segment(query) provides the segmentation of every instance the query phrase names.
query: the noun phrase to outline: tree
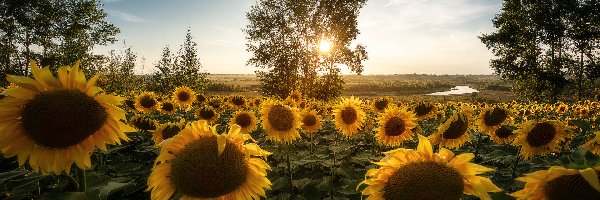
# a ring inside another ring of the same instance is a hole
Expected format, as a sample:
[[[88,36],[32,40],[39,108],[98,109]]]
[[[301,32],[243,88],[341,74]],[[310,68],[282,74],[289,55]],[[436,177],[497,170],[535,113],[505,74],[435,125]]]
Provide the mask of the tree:
[[[549,99],[555,102],[561,94],[576,92],[578,97],[582,98],[592,82],[598,78],[596,74],[600,33],[600,22],[597,15],[599,5],[597,0],[580,0],[576,1],[566,0],[505,0],[501,11],[492,21],[497,30],[490,34],[483,34],[479,38],[496,57],[490,63],[495,72],[504,78],[515,82],[513,89],[523,96],[533,99]]]
[[[263,95],[285,97],[293,90],[298,89],[306,96],[324,99],[340,96],[343,82],[339,75],[339,66],[345,65],[352,71],[360,74],[363,69],[362,62],[367,59],[367,53],[364,46],[360,44],[351,49],[350,45],[359,33],[357,26],[357,18],[360,10],[365,4],[367,0],[301,0],[297,1],[289,0],[259,0],[246,15],[250,23],[244,30],[247,41],[247,51],[253,53],[247,64],[261,69],[256,72],[261,81],[261,88]],[[332,48],[328,51],[319,51],[319,46],[325,42],[331,43]]]
[[[8,73],[22,75],[29,74],[28,59],[38,60],[42,66],[51,66],[52,70],[56,70],[58,66],[73,64],[76,60],[80,60],[84,69],[96,57],[90,53],[94,45],[104,45],[115,41],[114,37],[120,30],[105,20],[106,16],[99,2],[87,0],[6,0],[0,2],[0,50],[0,69],[3,73],[0,81],[4,81],[4,74]]]
[[[193,41],[193,37],[190,30],[188,29],[186,34],[186,38],[176,56],[173,54],[167,45],[164,49],[161,58],[155,66],[158,70],[153,73],[150,85],[150,90],[156,91],[162,93],[168,93],[174,91],[175,88],[179,86],[187,86],[199,91],[204,90],[208,82],[206,71],[201,73],[202,67],[197,51],[197,44]]]

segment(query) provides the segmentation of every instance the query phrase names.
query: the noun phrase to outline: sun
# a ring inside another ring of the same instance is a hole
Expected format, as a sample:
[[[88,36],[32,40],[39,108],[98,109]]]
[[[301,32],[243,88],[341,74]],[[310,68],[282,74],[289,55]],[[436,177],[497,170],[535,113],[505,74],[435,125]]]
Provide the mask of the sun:
[[[319,51],[323,53],[327,53],[331,50],[333,45],[332,45],[331,41],[330,41],[326,39],[322,39],[319,43]]]

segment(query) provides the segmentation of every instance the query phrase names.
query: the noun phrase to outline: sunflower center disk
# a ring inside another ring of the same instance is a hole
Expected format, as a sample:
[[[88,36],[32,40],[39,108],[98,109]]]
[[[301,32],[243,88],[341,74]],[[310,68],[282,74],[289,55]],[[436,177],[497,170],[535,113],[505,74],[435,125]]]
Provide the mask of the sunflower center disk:
[[[170,103],[163,103],[161,108],[164,112],[165,111],[169,112],[174,110],[174,105]]]
[[[210,137],[203,137],[187,144],[177,156],[172,161],[171,178],[175,187],[184,194],[192,197],[201,198],[213,198],[225,195],[235,190],[246,182],[248,165],[245,159],[245,154],[240,151],[236,145],[227,140],[223,153],[219,157],[216,136]]]
[[[540,123],[536,124],[534,128],[528,133],[527,137],[527,141],[530,146],[535,147],[540,147],[545,145],[551,142],[554,138],[556,134],[556,131],[553,125],[547,122],[542,122],[544,123]]]
[[[573,175],[566,175],[558,177],[548,182],[544,187],[544,193],[548,200],[561,200],[584,199],[600,199],[600,192],[595,189],[579,174]]]
[[[239,115],[235,118],[235,123],[241,127],[244,128],[250,126],[252,123],[252,119],[248,114],[244,113]]]
[[[202,119],[206,120],[210,120],[211,119],[215,116],[215,112],[211,110],[207,109],[203,109],[199,111],[199,115]]]
[[[399,168],[388,180],[388,182],[384,188],[384,199],[389,200],[417,199],[426,200],[457,200],[461,198],[464,188],[463,180],[459,172],[442,164],[431,162],[419,162],[417,163],[410,163]]]
[[[500,138],[505,139],[503,138],[507,138],[513,135],[513,131],[509,128],[506,126],[502,126],[495,131],[495,135]]]
[[[494,108],[491,112],[487,112],[484,116],[484,121],[485,125],[490,126],[494,126],[498,125],[506,120],[507,117],[508,119],[508,114],[505,109]]]
[[[350,124],[354,123],[357,119],[358,115],[357,116],[357,111],[352,107],[345,107],[341,112],[341,117],[344,123],[346,124]]]
[[[184,102],[189,100],[190,98],[190,94],[189,94],[186,92],[181,92],[177,94],[177,97],[179,101]]]
[[[415,107],[415,114],[418,116],[422,116],[426,115],[433,110],[433,105],[421,104],[420,104]]]
[[[234,97],[232,100],[233,104],[237,106],[241,106],[245,104],[245,102],[243,98],[239,97]]]
[[[202,102],[206,101],[206,97],[205,96],[200,94],[201,95],[196,95],[196,98],[198,102]]]
[[[155,122],[144,117],[142,117],[140,118],[134,119],[132,123],[136,128],[143,130],[156,130],[156,124],[154,123]]]
[[[384,100],[378,100],[375,102],[375,106],[377,110],[385,110],[383,109],[387,108],[388,104],[388,101]]]
[[[311,114],[307,115],[305,115],[302,120],[302,121],[304,125],[304,126],[311,127],[316,125],[317,120],[315,116]]]
[[[281,105],[274,105],[268,113],[268,119],[270,126],[274,129],[278,131],[288,131],[292,129],[293,127],[293,121],[294,119],[292,111]]]
[[[166,126],[162,131],[162,134],[163,140],[169,139],[178,134],[181,130],[181,128],[177,126],[172,125],[168,125],[170,126]]]
[[[144,96],[140,99],[140,103],[142,107],[146,108],[150,108],[154,107],[157,103],[155,99],[150,96]]]
[[[403,122],[405,121],[398,117],[391,117],[384,126],[384,129],[387,136],[398,136],[402,134],[406,129],[405,123]]]
[[[458,117],[457,119],[451,122],[448,128],[444,131],[443,135],[442,135],[444,139],[455,139],[459,138],[465,134],[468,128],[468,121],[467,121],[461,117]]]
[[[135,105],[135,101],[128,99],[126,100],[125,101],[125,105],[131,109],[135,109],[134,110],[136,109]]]
[[[88,96],[80,91],[75,90],[66,89],[40,93],[26,104],[21,113],[23,126],[26,133],[38,144],[46,147],[55,148],[63,148],[78,144],[89,136],[93,134],[103,126],[108,117],[108,114],[103,106],[92,97]]]

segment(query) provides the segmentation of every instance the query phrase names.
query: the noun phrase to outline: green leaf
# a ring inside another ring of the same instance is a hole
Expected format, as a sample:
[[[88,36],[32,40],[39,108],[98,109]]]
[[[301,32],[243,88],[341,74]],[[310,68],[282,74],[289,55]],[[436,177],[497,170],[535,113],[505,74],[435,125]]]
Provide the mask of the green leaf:
[[[1,173],[0,174],[0,184],[4,184],[6,182],[12,179],[13,178],[23,175],[27,173],[27,171],[23,170],[17,170],[19,169],[7,172]]]
[[[509,195],[504,192],[495,192],[497,193],[493,193],[491,196],[493,200],[514,200],[517,199]]]

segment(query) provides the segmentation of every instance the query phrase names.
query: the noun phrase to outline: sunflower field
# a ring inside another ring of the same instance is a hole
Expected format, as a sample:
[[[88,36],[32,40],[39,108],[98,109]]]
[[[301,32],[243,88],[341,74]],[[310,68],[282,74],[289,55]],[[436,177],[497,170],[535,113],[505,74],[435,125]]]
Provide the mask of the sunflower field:
[[[209,95],[182,85],[170,94],[159,94],[149,91],[127,95],[108,94],[96,85],[99,76],[86,76],[77,65],[58,68],[57,76],[31,62],[33,78],[8,75],[7,80],[13,84],[0,93],[0,190],[0,199],[386,199],[600,199],[600,107],[598,101],[545,103],[516,101],[499,103],[405,100],[390,96],[373,98],[343,97],[326,102],[306,98],[296,90],[284,99],[230,95]]]

